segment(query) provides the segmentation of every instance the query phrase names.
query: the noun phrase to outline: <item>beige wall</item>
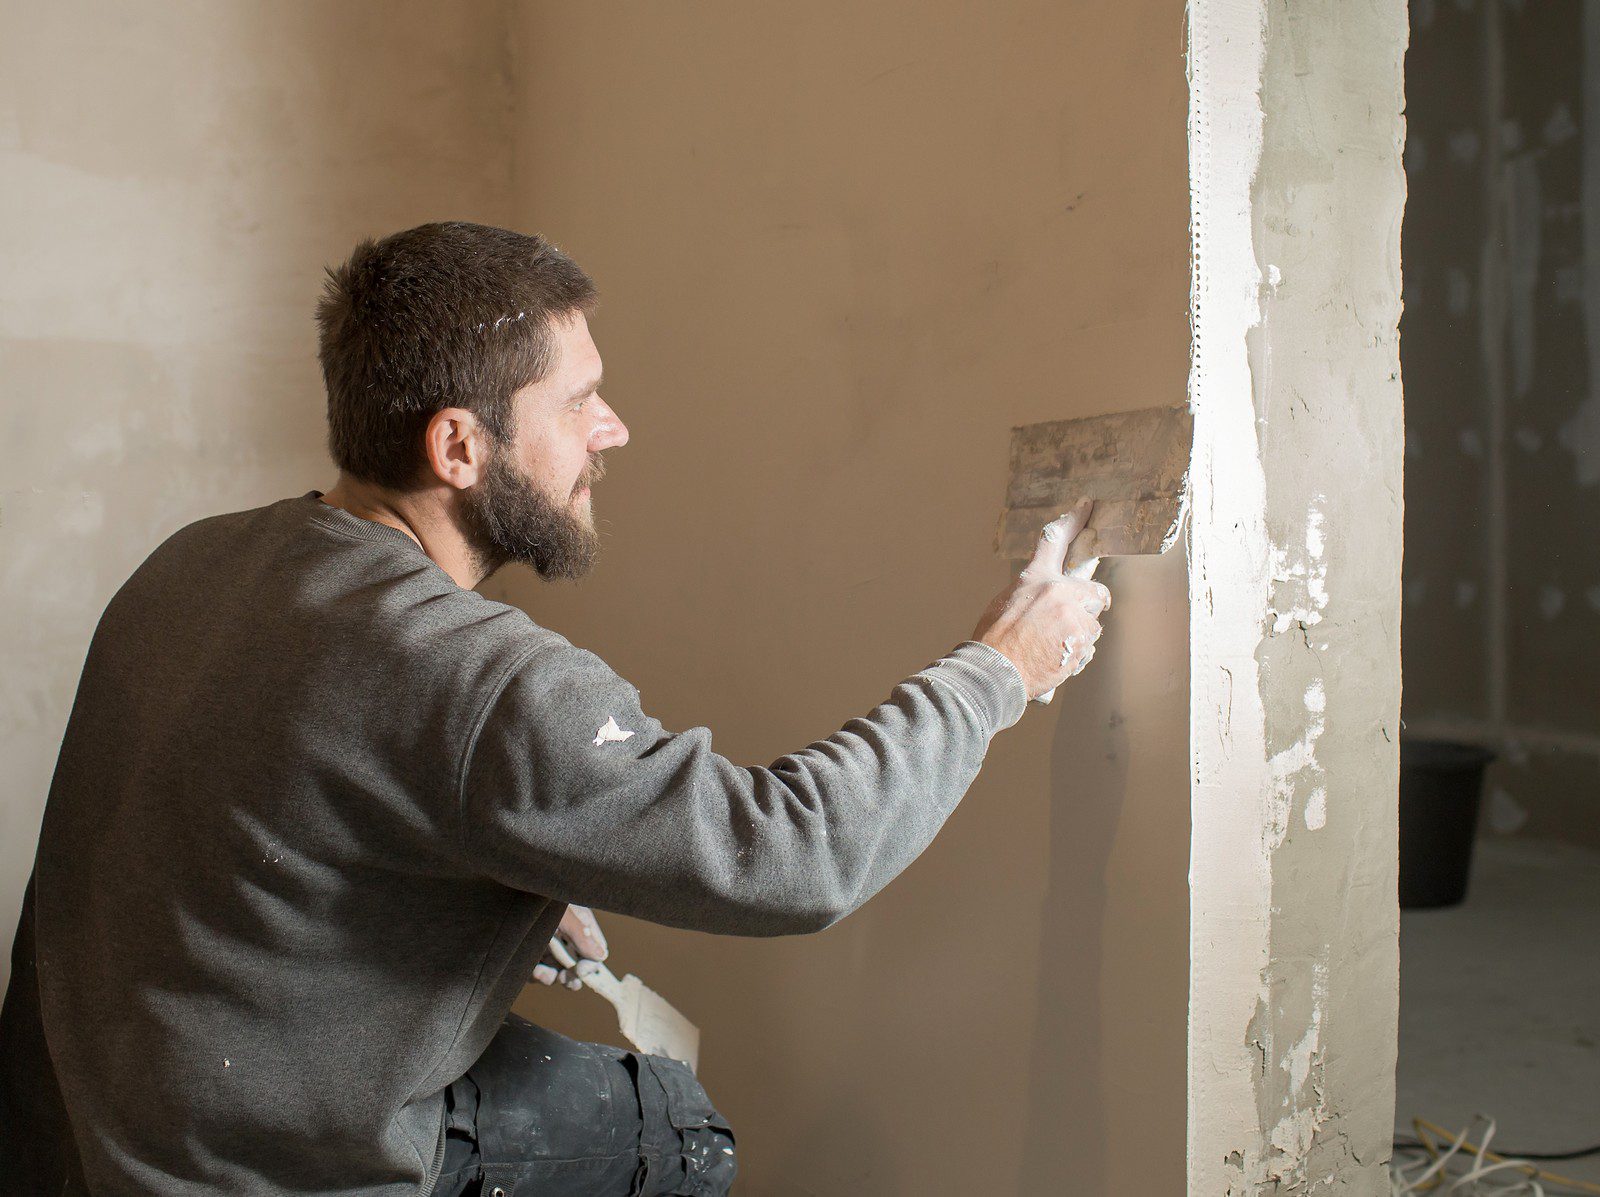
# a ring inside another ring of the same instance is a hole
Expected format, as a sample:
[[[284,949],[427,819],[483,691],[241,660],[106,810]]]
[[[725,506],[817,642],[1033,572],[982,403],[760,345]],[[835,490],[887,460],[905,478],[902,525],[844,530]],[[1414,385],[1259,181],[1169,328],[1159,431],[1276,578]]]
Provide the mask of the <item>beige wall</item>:
[[[1181,400],[1187,367],[1183,3],[628,6],[248,3],[30,5],[10,0],[0,41],[0,364],[10,455],[1,496],[0,912],[11,921],[87,637],[107,597],[161,537],[188,520],[326,484],[311,312],[319,271],[363,235],[453,215],[550,233],[594,272],[607,298],[595,326],[616,404],[635,432],[596,499],[611,536],[601,568],[581,587],[546,588],[512,573],[490,586],[611,660],[669,725],[709,724],[728,755],[756,763],[824,734],[963,636],[1008,569],[989,554],[1011,424]],[[618,963],[643,973],[704,1026],[707,1082],[741,1131],[748,1195],[1179,1191],[1183,1182],[1187,807],[1186,606],[1179,558],[1112,568],[1118,602],[1094,670],[997,742],[983,776],[928,856],[867,908],[831,932],[804,940],[736,942],[610,921]],[[523,1008],[585,1035],[612,1033],[592,996],[535,992]]]
[[[757,764],[824,734],[964,636],[1008,572],[989,549],[1003,491],[1008,428],[1017,423],[1183,400],[1187,365],[1187,190],[1182,0],[1073,4],[530,5],[519,11],[516,224],[550,233],[594,273],[606,298],[594,326],[610,380],[606,395],[633,430],[596,497],[609,547],[593,578],[578,587],[546,587],[511,572],[489,586],[612,662],[669,726],[710,725],[728,756]],[[1117,601],[1095,669],[995,743],[983,775],[928,855],[863,911],[820,937],[772,942],[725,940],[610,921],[616,961],[655,984],[704,1027],[704,1078],[742,1136],[746,1195],[1182,1192],[1188,831],[1187,628],[1184,565],[1179,556],[1112,569]],[[591,994],[534,993],[523,1009],[584,1034],[608,1029]]]
[[[187,521],[328,485],[311,311],[323,265],[343,258],[358,237],[448,215],[502,222],[508,216],[510,91],[505,9],[498,1],[457,5],[206,2],[146,4],[5,2],[0,8],[0,382],[5,452],[0,502],[0,938],[7,946],[32,858],[40,813],[89,635],[107,599],[160,539]]]

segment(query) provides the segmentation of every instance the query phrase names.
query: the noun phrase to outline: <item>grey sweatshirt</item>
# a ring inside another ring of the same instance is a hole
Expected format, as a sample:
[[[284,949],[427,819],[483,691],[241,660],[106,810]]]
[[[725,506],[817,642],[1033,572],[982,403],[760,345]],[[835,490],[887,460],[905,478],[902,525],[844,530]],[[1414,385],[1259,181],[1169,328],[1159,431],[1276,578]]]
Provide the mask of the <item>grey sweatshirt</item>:
[[[180,1197],[217,1193],[411,1195],[429,1191],[443,1155],[442,1089],[471,1065],[500,1025],[569,901],[708,933],[770,935],[816,931],[857,908],[921,854],[978,772],[991,735],[1021,717],[1027,696],[1011,663],[988,647],[968,642],[896,687],[884,703],[828,738],[758,769],[718,757],[706,728],[672,734],[640,708],[638,692],[598,659],[514,609],[459,587],[405,534],[328,506],[315,494],[192,524],[157,549],[111,601],[91,644],[45,812],[35,871],[38,994],[45,1037],[91,1190],[104,1194]]]

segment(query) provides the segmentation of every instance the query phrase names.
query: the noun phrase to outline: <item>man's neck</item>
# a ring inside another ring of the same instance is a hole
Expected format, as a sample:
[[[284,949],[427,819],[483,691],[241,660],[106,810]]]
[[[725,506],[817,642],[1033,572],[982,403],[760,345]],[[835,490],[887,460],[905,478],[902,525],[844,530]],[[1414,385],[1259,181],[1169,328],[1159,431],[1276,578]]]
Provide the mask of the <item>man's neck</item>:
[[[411,492],[399,492],[371,484],[341,473],[336,484],[321,496],[321,501],[358,517],[397,529],[412,538],[428,556],[466,590],[475,587],[485,576],[483,564],[464,536],[447,502],[448,496],[427,488]]]

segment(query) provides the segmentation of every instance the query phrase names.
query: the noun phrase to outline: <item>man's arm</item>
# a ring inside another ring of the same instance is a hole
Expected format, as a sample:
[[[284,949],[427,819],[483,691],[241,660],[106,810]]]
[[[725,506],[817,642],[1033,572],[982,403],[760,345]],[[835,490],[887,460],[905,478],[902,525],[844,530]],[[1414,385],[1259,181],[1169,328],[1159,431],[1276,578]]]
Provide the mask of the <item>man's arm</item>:
[[[562,643],[543,650],[517,669],[489,710],[465,768],[462,798],[465,851],[486,873],[521,889],[662,923],[721,933],[772,935],[817,930],[841,918],[878,891],[923,851],[975,777],[992,734],[1020,718],[1027,695],[1015,668],[996,650],[970,642],[896,687],[887,701],[828,738],[761,768],[740,767],[713,752],[708,729],[672,734],[640,709],[637,692],[593,654]]]
[[[1104,586],[1063,573],[1068,546],[1088,520],[1090,505],[1084,504],[1046,528],[1028,568],[991,603],[971,640],[899,685],[885,702],[826,739],[760,768],[740,767],[713,752],[706,728],[672,735],[640,709],[637,692],[594,655],[558,640],[521,663],[491,703],[464,763],[461,792],[464,852],[488,874],[518,888],[658,922],[714,932],[771,935],[817,930],[843,917],[876,893],[923,851],[975,778],[992,735],[1019,719],[1029,697],[1040,697],[1088,664],[1110,596]]]

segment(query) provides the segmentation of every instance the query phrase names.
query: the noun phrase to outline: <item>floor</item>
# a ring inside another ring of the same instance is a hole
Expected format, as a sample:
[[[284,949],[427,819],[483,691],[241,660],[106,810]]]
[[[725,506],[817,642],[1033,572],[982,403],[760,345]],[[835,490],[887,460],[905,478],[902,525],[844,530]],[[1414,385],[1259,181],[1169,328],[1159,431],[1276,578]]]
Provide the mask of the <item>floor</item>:
[[[1414,1115],[1456,1130],[1481,1111],[1499,1123],[1493,1145],[1531,1151],[1562,1151],[1600,1143],[1600,852],[1569,845],[1499,838],[1480,841],[1467,901],[1455,909],[1403,912],[1401,936],[1401,997],[1396,1127],[1408,1136]],[[1600,1155],[1547,1166],[1570,1177],[1600,1183]]]

